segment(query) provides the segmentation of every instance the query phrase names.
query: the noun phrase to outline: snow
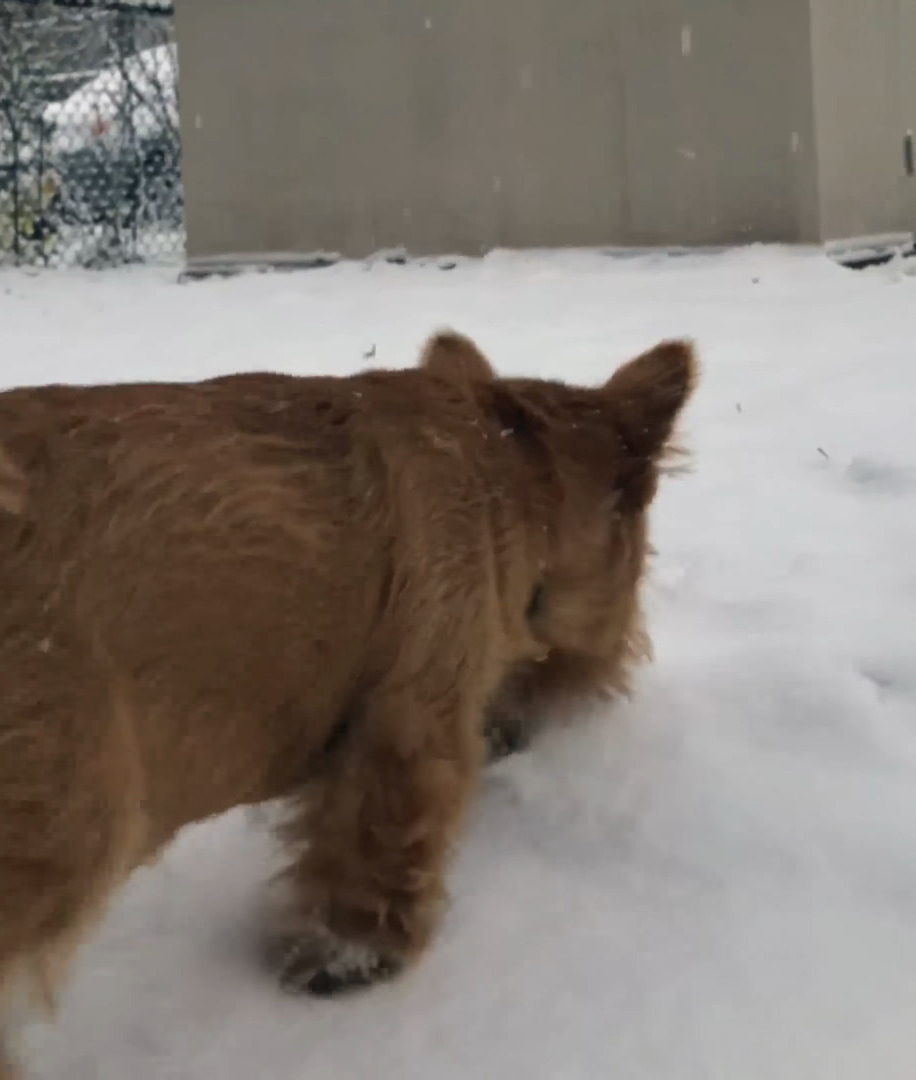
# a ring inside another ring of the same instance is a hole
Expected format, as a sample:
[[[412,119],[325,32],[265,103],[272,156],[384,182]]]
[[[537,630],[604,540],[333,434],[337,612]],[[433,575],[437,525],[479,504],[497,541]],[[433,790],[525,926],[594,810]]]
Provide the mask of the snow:
[[[177,50],[173,42],[144,49],[126,58],[121,67],[115,65],[102,70],[63,100],[45,106],[43,120],[54,128],[49,148],[53,154],[67,154],[95,144],[113,147],[124,134],[122,130],[125,113],[130,112],[133,137],[143,139],[157,135],[164,129],[177,129]]]
[[[653,518],[658,557],[647,595],[658,658],[641,674],[633,701],[557,732],[489,774],[451,878],[453,902],[440,937],[422,965],[399,982],[352,998],[323,1002],[281,996],[256,960],[258,895],[275,856],[256,816],[242,811],[186,831],[158,866],[137,872],[78,961],[57,1022],[30,1026],[25,1041],[34,1078],[80,1080],[342,1077],[675,1080],[894,1080],[914,1075],[916,1015],[916,390],[913,336],[916,283],[901,263],[855,274],[812,252],[753,248],[712,256],[612,258],[595,253],[497,253],[446,272],[431,265],[343,264],[322,270],[177,284],[171,271],[0,273],[1,376],[6,383],[200,377],[247,367],[326,373],[413,362],[424,335],[444,322],[475,335],[500,369],[596,382],[632,353],[671,333],[696,338],[705,372],[684,424],[695,472],[664,483]]]

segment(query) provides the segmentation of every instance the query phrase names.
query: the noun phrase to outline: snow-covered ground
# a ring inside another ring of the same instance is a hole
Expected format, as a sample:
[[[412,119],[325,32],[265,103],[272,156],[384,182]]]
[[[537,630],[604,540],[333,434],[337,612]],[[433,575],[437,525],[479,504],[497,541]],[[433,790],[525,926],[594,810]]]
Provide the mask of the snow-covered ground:
[[[705,373],[685,423],[696,471],[663,484],[653,521],[659,551],[648,596],[658,660],[642,675],[633,702],[557,734],[489,775],[453,873],[453,905],[436,947],[410,977],[364,995],[325,1003],[282,996],[257,964],[258,885],[272,864],[268,839],[243,812],[186,831],[159,866],[138,872],[80,958],[57,1024],[33,1026],[27,1039],[34,1076],[44,1080],[364,1078],[402,1080],[873,1080],[911,1080],[916,1070],[916,281],[898,265],[855,274],[810,253],[751,249],[712,257],[613,259],[593,254],[495,255],[454,268],[342,265],[319,271],[177,285],[169,271],[0,275],[0,378],[4,383],[193,377],[246,368],[328,373],[413,362],[424,335],[444,322],[475,335],[500,369],[593,382],[662,335],[690,334],[698,341]]]

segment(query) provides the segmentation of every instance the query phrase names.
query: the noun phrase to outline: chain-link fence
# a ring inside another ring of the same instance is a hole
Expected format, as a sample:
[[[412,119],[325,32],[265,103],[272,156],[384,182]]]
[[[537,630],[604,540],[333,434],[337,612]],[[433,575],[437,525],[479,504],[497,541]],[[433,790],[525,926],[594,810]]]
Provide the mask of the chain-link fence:
[[[177,104],[177,68],[172,5],[164,0],[0,0],[0,264],[107,266],[129,262],[178,260],[185,251]]]

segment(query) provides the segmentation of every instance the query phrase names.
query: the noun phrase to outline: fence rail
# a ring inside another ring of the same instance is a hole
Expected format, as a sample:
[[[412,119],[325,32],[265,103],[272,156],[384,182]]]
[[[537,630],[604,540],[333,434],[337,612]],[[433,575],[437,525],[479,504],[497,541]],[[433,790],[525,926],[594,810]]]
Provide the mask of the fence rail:
[[[185,251],[177,100],[178,88],[173,6],[166,3],[109,0],[0,0],[0,264],[105,266],[130,262],[177,261]]]

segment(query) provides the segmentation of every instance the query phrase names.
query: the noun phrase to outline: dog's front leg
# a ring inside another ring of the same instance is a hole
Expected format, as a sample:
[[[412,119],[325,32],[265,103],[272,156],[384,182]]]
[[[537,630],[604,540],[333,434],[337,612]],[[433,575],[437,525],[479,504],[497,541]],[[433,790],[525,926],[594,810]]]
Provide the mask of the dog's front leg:
[[[455,693],[419,695],[404,687],[376,689],[325,773],[304,796],[285,835],[294,846],[294,860],[283,879],[291,892],[272,938],[272,954],[284,988],[324,996],[391,977],[422,952],[434,930],[445,899],[444,870],[483,759],[480,708],[462,703]]]

